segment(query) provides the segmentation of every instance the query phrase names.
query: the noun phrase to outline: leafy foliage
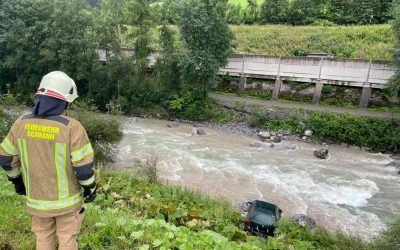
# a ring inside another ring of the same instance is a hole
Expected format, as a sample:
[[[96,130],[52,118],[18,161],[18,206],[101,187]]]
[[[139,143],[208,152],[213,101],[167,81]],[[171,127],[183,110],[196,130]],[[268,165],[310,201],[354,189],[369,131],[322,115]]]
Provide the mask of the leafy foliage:
[[[372,118],[347,114],[339,114],[319,112],[304,111],[300,110],[292,112],[278,110],[271,113],[263,110],[256,109],[256,114],[250,118],[250,125],[257,127],[274,131],[283,130],[289,130],[301,136],[303,135],[306,129],[312,129],[314,138],[321,141],[330,140],[337,142],[346,142],[360,146],[369,147],[377,151],[385,151],[400,152],[400,121],[386,119]]]
[[[233,37],[225,20],[226,0],[184,0],[179,10],[179,19],[178,24],[184,44],[180,62],[182,70],[182,76],[185,82],[197,84],[204,89],[204,97],[209,86],[215,78],[215,74],[219,69],[227,64],[229,56],[231,52],[231,41]]]
[[[92,34],[93,18],[85,1],[74,0],[70,1],[51,0],[47,1],[30,0],[26,1],[14,0],[10,3],[9,1],[2,1],[6,7],[0,16],[0,23],[9,23],[1,31],[3,39],[1,45],[5,52],[3,67],[0,67],[1,73],[8,80],[17,83],[12,87],[23,93],[32,93],[43,75],[54,70],[61,70],[74,76],[81,90],[85,90],[82,83],[88,79],[90,75],[92,62],[96,62],[95,45]]]
[[[95,161],[98,163],[105,163],[111,161],[112,157],[116,152],[118,144],[123,139],[122,125],[121,121],[117,117],[113,117],[108,115],[102,115],[98,113],[89,112],[82,109],[76,109],[68,113],[74,118],[80,121],[87,131],[90,140],[93,146],[95,153]]]

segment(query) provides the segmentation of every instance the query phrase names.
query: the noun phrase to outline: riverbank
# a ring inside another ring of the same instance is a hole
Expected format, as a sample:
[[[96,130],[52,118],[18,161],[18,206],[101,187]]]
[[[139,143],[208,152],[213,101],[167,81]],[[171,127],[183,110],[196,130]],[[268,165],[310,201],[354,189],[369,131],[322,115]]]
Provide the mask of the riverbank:
[[[91,204],[86,204],[86,215],[79,239],[80,248],[85,249],[210,249],[347,249],[396,249],[389,247],[397,242],[387,237],[396,233],[395,224],[376,241],[372,243],[364,242],[356,238],[347,236],[343,234],[331,234],[322,228],[312,231],[307,228],[302,228],[290,221],[284,220],[279,223],[276,236],[265,241],[259,238],[244,234],[240,227],[243,222],[242,216],[222,201],[217,201],[195,192],[179,188],[144,182],[127,173],[116,173],[105,171],[98,172],[99,193],[95,202]],[[0,217],[3,223],[0,224],[0,249],[13,249],[30,250],[35,243],[33,235],[30,231],[30,217],[23,209],[24,198],[15,194],[12,187],[3,175],[0,175]],[[379,248],[381,240],[385,240],[384,248]]]
[[[99,196],[95,204],[87,205],[87,216],[80,239],[81,247],[89,249],[125,249],[130,248],[153,249],[161,249],[175,247],[179,249],[195,248],[200,249],[215,249],[216,245],[232,249],[291,249],[295,248],[318,249],[344,249],[391,249],[373,247],[374,243],[363,242],[359,239],[341,234],[332,234],[323,229],[319,229],[315,232],[302,229],[290,222],[285,220],[280,225],[275,238],[270,238],[267,244],[259,239],[246,236],[242,238],[240,227],[243,221],[231,206],[223,202],[211,199],[206,195],[180,188],[147,183],[125,173],[103,172],[99,171],[98,175],[99,179]],[[30,224],[29,216],[23,210],[23,198],[14,194],[12,187],[6,180],[3,174],[0,178],[0,220],[6,223],[0,223],[0,248],[11,249],[31,249],[33,244],[34,240],[29,228]],[[153,141],[149,133],[145,137],[151,139],[150,144],[154,145],[157,141],[167,145],[176,140],[186,144],[180,137],[185,136],[177,131],[179,136],[171,134],[173,140],[165,140],[156,134]],[[0,113],[2,117],[1,128],[10,126],[13,122],[12,118]],[[208,178],[190,178],[202,182],[215,175],[208,171]],[[208,137],[190,137],[190,125],[185,130],[191,140]],[[97,123],[93,123],[89,128],[93,131],[98,131]],[[234,179],[229,182],[243,190],[243,186],[239,186]],[[394,231],[390,228],[378,239],[386,239],[385,233]],[[151,133],[150,126],[145,126],[144,132]],[[91,139],[96,139],[96,133],[90,133]],[[143,141],[139,140],[133,141],[143,146]],[[228,166],[233,167],[232,161],[227,161]],[[124,133],[130,133],[128,129],[124,128]],[[132,133],[143,133],[136,129]],[[248,145],[244,140],[240,139],[244,145]],[[282,177],[279,182],[286,181]],[[101,125],[107,127],[107,122]],[[202,221],[210,221],[211,228],[207,222]],[[162,126],[166,128],[166,121]],[[165,217],[165,213],[172,213]],[[221,141],[220,137],[214,139]],[[220,155],[226,160],[225,155]],[[128,169],[133,166],[128,164]],[[396,231],[393,235],[399,235]],[[124,156],[125,158],[133,152]],[[236,175],[230,174],[232,178]],[[172,152],[166,148],[167,152]],[[262,149],[253,149],[257,151]]]

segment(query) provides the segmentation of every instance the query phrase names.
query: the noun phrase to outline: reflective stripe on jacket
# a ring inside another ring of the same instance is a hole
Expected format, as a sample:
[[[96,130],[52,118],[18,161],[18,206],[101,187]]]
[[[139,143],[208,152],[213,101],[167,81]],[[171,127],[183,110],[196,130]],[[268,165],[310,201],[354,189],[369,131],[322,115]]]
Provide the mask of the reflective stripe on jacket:
[[[93,150],[85,130],[79,122],[67,116],[41,116],[27,115],[21,117],[15,122],[7,136],[0,145],[0,162],[9,177],[14,178],[22,174],[27,194],[26,199],[27,209],[30,214],[42,217],[63,215],[80,209],[82,204],[81,185],[88,185],[96,180],[92,169],[93,165]]]

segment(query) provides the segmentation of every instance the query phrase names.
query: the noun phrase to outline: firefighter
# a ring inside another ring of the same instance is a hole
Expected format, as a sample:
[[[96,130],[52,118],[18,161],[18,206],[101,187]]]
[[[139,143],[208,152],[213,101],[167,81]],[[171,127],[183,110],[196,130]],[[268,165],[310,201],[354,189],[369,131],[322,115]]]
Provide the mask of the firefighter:
[[[95,174],[93,170],[93,164],[94,152],[84,127],[77,121],[64,115],[67,106],[78,97],[77,88],[74,81],[65,73],[58,71],[54,71],[43,77],[36,95],[31,114],[21,116],[13,125],[7,136],[2,143],[0,149],[0,165],[6,172],[9,181],[13,183],[17,194],[26,196],[27,212],[32,215],[32,231],[36,236],[36,248],[40,250],[55,249],[55,236],[57,235],[59,243],[59,249],[78,249],[77,238],[84,216],[83,202],[92,202],[96,196],[96,189]]]

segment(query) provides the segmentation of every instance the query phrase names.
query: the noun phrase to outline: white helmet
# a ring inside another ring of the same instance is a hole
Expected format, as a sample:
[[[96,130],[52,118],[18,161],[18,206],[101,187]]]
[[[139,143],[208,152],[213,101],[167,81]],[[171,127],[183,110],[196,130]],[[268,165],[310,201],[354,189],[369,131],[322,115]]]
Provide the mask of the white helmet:
[[[78,97],[77,88],[75,83],[68,75],[63,72],[59,71],[53,71],[43,77],[40,84],[39,88],[36,94],[39,95],[43,95],[52,97],[63,100],[70,103],[74,101]]]

